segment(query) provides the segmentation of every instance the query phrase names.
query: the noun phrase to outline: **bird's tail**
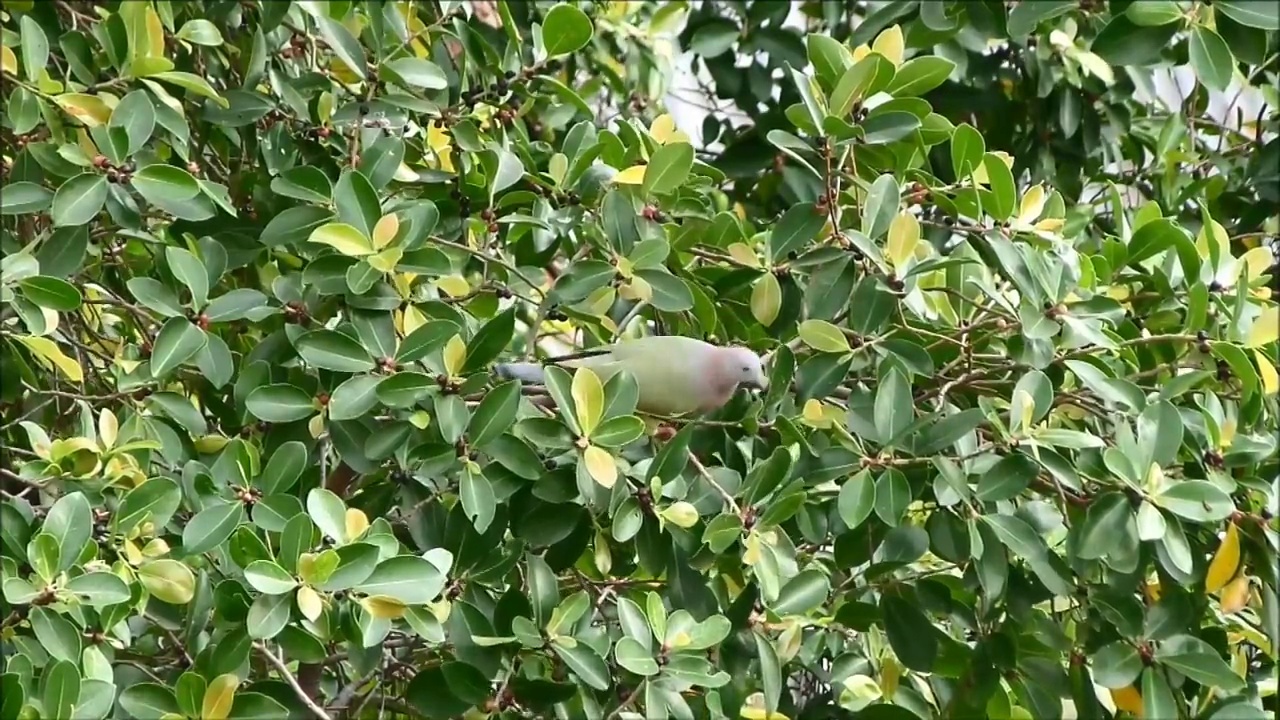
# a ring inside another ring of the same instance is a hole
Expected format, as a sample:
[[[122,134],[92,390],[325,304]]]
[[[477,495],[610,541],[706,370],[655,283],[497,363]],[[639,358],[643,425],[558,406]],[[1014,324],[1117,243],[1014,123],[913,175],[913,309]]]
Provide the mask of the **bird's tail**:
[[[514,379],[522,382],[534,384],[544,384],[545,380],[543,366],[537,363],[521,362],[515,363],[501,363],[496,365],[494,369],[495,374],[500,378],[508,380]]]

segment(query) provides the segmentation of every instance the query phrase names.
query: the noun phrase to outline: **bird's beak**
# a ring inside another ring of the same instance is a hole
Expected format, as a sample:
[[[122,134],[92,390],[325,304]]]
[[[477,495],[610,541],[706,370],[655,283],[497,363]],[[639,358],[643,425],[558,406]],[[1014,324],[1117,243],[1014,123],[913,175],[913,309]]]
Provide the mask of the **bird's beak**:
[[[768,387],[768,381],[766,377],[760,376],[746,383],[747,387],[755,390],[766,391]]]

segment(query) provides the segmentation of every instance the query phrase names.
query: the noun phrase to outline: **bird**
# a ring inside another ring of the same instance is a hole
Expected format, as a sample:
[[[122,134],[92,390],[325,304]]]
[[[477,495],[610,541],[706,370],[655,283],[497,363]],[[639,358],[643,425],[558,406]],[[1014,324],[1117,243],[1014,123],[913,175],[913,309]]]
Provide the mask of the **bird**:
[[[651,415],[672,416],[708,413],[725,406],[740,386],[767,391],[768,383],[761,357],[748,348],[737,346],[717,346],[698,339],[679,336],[647,336],[624,340],[602,348],[600,354],[556,362],[570,368],[590,368],[604,382],[622,369],[628,370],[636,379],[638,390],[637,410]],[[533,362],[498,363],[493,370],[499,378],[545,385],[544,367]]]

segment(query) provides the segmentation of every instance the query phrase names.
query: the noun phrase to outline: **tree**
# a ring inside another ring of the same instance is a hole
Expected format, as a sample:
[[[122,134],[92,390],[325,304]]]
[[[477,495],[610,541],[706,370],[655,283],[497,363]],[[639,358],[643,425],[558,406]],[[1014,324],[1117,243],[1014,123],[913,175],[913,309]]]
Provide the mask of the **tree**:
[[[5,3],[0,381],[3,718],[525,717],[646,718],[1260,718],[1275,712],[1278,529],[1276,236],[1280,157],[1277,129],[1277,5],[1247,1],[803,3],[799,29],[782,2],[55,2]],[[650,332],[745,344],[769,357],[770,388],[697,419],[640,416],[634,377],[552,372],[546,388],[498,380],[489,370],[502,357],[552,357]],[[677,46],[710,78],[698,148],[660,105]],[[1254,118],[1209,113],[1212,92],[1262,91],[1268,106]],[[1153,77],[1188,63],[1195,81],[1172,108],[1150,100]],[[747,117],[735,127],[720,108],[729,101]]]

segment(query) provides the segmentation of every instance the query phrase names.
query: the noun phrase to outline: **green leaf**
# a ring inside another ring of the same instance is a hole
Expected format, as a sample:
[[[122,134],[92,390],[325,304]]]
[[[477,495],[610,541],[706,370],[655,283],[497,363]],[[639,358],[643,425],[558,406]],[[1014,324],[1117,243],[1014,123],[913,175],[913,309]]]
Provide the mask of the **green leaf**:
[[[467,429],[467,436],[474,445],[482,446],[506,432],[515,420],[521,396],[519,382],[511,381],[499,385],[487,393],[473,413]]]
[[[194,555],[206,552],[217,547],[227,540],[235,529],[246,521],[244,506],[237,502],[230,502],[211,506],[197,513],[183,528],[183,551],[188,555]]]
[[[326,174],[318,168],[304,165],[287,170],[272,180],[270,187],[274,193],[306,202],[319,203],[331,203],[333,192],[333,185]]]
[[[178,367],[193,358],[207,343],[207,336],[199,328],[183,317],[174,317],[166,322],[156,337],[151,357],[150,366],[152,377],[158,379],[163,378]]]
[[[955,128],[951,141],[951,151],[952,171],[957,182],[961,182],[970,178],[971,174],[982,166],[984,156],[986,152],[983,136],[973,127],[965,122]]]
[[[40,531],[50,535],[56,540],[59,553],[59,563],[55,570],[62,571],[73,566],[80,556],[85,544],[89,541],[93,531],[93,520],[90,505],[84,494],[80,492],[73,492],[59,498],[49,509]]]
[[[1094,678],[1099,685],[1113,690],[1130,686],[1137,680],[1143,668],[1142,659],[1133,645],[1125,641],[1115,641],[1104,646],[1095,653],[1091,659]]]
[[[905,376],[895,368],[890,370],[876,391],[875,410],[876,429],[883,444],[896,443],[901,433],[913,424],[915,418],[914,403],[911,392],[911,385]]]
[[[423,59],[412,57],[404,57],[383,64],[381,68],[388,70],[407,86],[422,88],[428,90],[441,90],[448,87],[448,80],[442,69],[434,63]]]
[[[1182,480],[1173,483],[1154,498],[1156,503],[1178,516],[1196,522],[1216,522],[1225,519],[1235,511],[1235,506],[1229,495],[1213,483],[1201,480]]]
[[[60,661],[79,662],[82,646],[80,632],[73,623],[56,613],[41,607],[36,607],[31,610],[28,618],[36,638],[44,650],[52,657]]]
[[[575,52],[586,46],[593,36],[592,23],[588,16],[576,6],[565,3],[560,3],[551,8],[545,15],[542,25],[542,38],[544,49],[550,58]]]
[[[828,219],[826,214],[818,212],[814,203],[799,203],[788,208],[774,227],[770,235],[769,245],[773,262],[781,262],[791,253],[806,247],[813,241]]]
[[[353,376],[341,384],[334,390],[328,405],[328,412],[330,420],[353,420],[363,416],[378,404],[377,390],[384,379],[379,376],[366,374]]]
[[[20,19],[19,25],[22,56],[22,68],[29,82],[35,83],[40,79],[41,71],[46,69],[49,53],[49,44],[48,39],[44,31],[36,21],[29,15],[23,14]]]
[[[862,470],[855,475],[847,479],[841,486],[837,504],[838,511],[846,526],[851,530],[857,529],[869,517],[875,503],[875,484],[868,470]]]
[[[1220,12],[1240,24],[1255,28],[1272,31],[1280,30],[1280,9],[1274,3],[1262,2],[1256,2],[1252,0],[1217,0],[1212,4],[1216,12]]]
[[[1170,687],[1163,672],[1158,667],[1147,667],[1143,672],[1141,685],[1142,707],[1142,718],[1169,718],[1182,717],[1184,709],[1181,703],[1177,700]]]
[[[169,165],[157,163],[142,168],[133,176],[132,185],[150,204],[165,206],[190,200],[200,193],[200,187],[195,178],[184,169]]]
[[[694,150],[690,143],[678,142],[659,147],[653,154],[651,159],[645,169],[642,186],[644,194],[669,194],[685,183],[693,166]]]
[[[351,373],[372,371],[376,365],[360,343],[346,334],[332,330],[313,330],[299,337],[294,343],[299,355],[308,365],[320,369]]]
[[[991,201],[983,207],[991,216],[1000,221],[1004,221],[1011,217],[1015,209],[1017,198],[1015,182],[1011,170],[999,157],[992,153],[987,153],[983,160],[983,166],[986,170],[989,182],[990,194],[985,196]]]
[[[494,494],[492,483],[481,473],[468,470],[463,472],[459,486],[459,496],[464,513],[472,522],[476,532],[483,533],[487,531],[494,517],[496,510],[496,498]]]
[[[872,184],[867,194],[862,216],[862,233],[873,240],[878,239],[887,232],[894,216],[898,214],[900,202],[900,187],[892,174],[882,174]]]
[[[307,512],[318,528],[329,538],[340,544],[346,542],[346,505],[339,496],[326,488],[313,488],[308,494],[306,502]]]
[[[1013,7],[1009,14],[1007,22],[1007,31],[1011,39],[1021,39],[1033,33],[1042,22],[1067,13],[1077,8],[1079,3],[1070,0],[1037,0],[1033,2],[1023,2]]]
[[[193,308],[198,311],[203,309],[208,300],[209,284],[209,274],[202,261],[186,249],[168,246],[165,250],[166,259],[172,272],[177,279],[185,285],[191,294]]]
[[[771,714],[777,711],[783,686],[780,662],[773,644],[757,630],[751,634],[756,646],[756,654],[760,662],[761,684],[765,702],[766,711]]]
[[[515,309],[511,308],[492,318],[481,327],[467,344],[467,350],[462,372],[473,372],[485,367],[499,356],[513,337],[515,328]]]
[[[896,98],[918,97],[940,86],[951,74],[955,69],[955,63],[945,58],[930,55],[914,58],[902,64],[884,91]]]
[[[81,601],[94,608],[101,608],[128,601],[130,595],[129,588],[121,578],[111,572],[92,572],[69,579],[66,586],[67,590],[77,595]]]
[[[892,527],[897,526],[910,503],[912,499],[911,487],[904,474],[896,468],[889,468],[880,475],[875,484],[874,501],[874,508],[878,517],[888,525]]]
[[[155,683],[137,683],[126,686],[121,692],[118,701],[121,707],[132,716],[140,718],[147,717],[159,718],[169,713],[176,714],[180,713],[176,698],[171,688]]]
[[[38,306],[61,312],[65,312],[77,309],[81,304],[83,299],[81,293],[76,287],[61,279],[44,276],[38,276],[23,279],[18,283],[25,297]]]
[[[201,18],[195,18],[186,22],[175,35],[176,38],[199,45],[214,47],[219,46],[224,42],[220,32],[214,24],[208,20]]]
[[[459,333],[459,328],[455,323],[444,320],[438,320],[429,322],[417,328],[401,341],[396,356],[397,362],[404,364],[415,362],[429,354],[443,348],[448,340]]]
[[[72,718],[72,712],[80,701],[82,677],[77,665],[78,658],[73,659],[62,659],[46,668],[43,674],[43,688],[42,703],[45,714],[52,718]]]
[[[307,465],[307,446],[295,439],[276,448],[255,483],[261,490],[263,495],[275,495],[290,490],[301,476]]]
[[[446,578],[431,562],[420,557],[405,555],[391,558],[379,564],[368,578],[354,588],[359,592],[371,595],[383,595],[394,598],[406,604],[416,605],[435,601],[445,588]]]
[[[1154,653],[1154,658],[1160,663],[1170,667],[1190,679],[1205,686],[1212,687],[1228,692],[1233,692],[1242,688],[1245,682],[1222,658],[1213,647],[1200,638],[1184,634],[1176,635],[1161,642]]]
[[[1204,26],[1196,26],[1191,32],[1189,43],[1190,61],[1198,79],[1209,88],[1220,92],[1225,91],[1231,81],[1235,60],[1228,45],[1216,31]]]
[[[802,615],[816,609],[825,602],[831,589],[829,576],[819,570],[805,570],[798,574],[782,587],[777,598],[771,606],[771,610],[780,616]]]
[[[321,35],[329,49],[355,74],[362,79],[367,78],[367,66],[363,49],[356,37],[341,23],[326,16],[316,16],[315,18]]]
[[[108,183],[105,176],[94,173],[83,173],[63,183],[58,189],[53,198],[50,213],[55,226],[75,226],[84,225],[98,215],[107,199],[108,191]]]
[[[1182,18],[1184,13],[1174,0],[1135,0],[1125,11],[1126,16],[1136,24],[1140,26],[1149,27],[1159,26],[1174,22]]]
[[[938,643],[933,626],[926,615],[913,603],[896,594],[885,594],[880,601],[880,610],[884,618],[884,628],[891,647],[898,658],[907,668],[926,673],[931,672],[938,655]]]
[[[312,397],[295,386],[287,384],[275,384],[256,388],[246,397],[246,406],[249,412],[260,420],[278,423],[300,420],[316,414],[317,410],[316,403]]]
[[[244,571],[246,581],[255,589],[269,595],[279,595],[290,592],[297,587],[297,582],[289,572],[279,565],[268,560],[256,560],[248,565]]]
[[[55,194],[34,182],[21,181],[5,185],[5,202],[0,205],[0,215],[18,215],[33,214],[43,212],[51,206]]]

